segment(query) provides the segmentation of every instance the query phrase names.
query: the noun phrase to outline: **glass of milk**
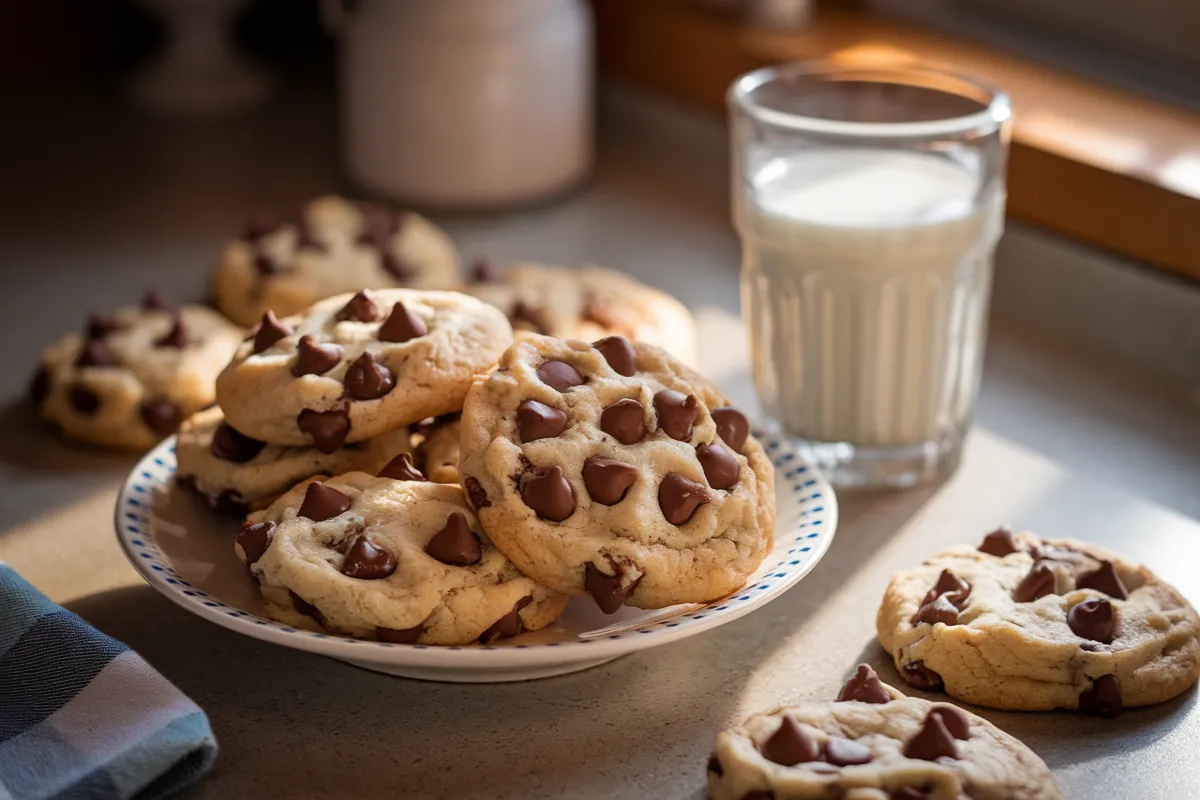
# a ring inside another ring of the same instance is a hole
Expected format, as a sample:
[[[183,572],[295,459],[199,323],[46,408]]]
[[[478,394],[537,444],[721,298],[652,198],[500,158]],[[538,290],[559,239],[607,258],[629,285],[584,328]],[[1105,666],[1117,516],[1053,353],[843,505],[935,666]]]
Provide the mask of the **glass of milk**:
[[[797,440],[805,454],[839,485],[907,486],[947,473],[957,467],[978,387],[984,347],[993,253],[1002,230],[1010,104],[1003,92],[952,72],[920,66],[850,68],[827,64],[787,64],[746,74],[731,86],[733,221],[742,243],[742,303],[750,333],[754,379],[769,424]]]

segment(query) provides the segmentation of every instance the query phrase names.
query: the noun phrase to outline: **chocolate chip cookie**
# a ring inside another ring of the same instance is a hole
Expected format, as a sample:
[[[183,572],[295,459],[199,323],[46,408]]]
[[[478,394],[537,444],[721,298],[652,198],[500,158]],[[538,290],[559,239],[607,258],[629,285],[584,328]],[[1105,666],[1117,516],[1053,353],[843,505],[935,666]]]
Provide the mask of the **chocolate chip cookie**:
[[[716,599],[740,588],[772,546],[774,519],[773,467],[742,416],[704,379],[659,348],[613,336],[589,344],[529,334],[506,351],[497,371],[477,379],[462,410],[462,485],[492,539],[526,574],[563,593],[592,596],[603,611],[613,614],[623,603],[645,609]]]
[[[511,342],[511,330],[505,317],[496,309],[462,293],[387,289],[338,296],[319,302],[303,314],[279,320],[269,311],[217,380],[217,397],[229,423],[246,436],[276,444],[314,446],[327,455],[346,443],[364,441],[421,419],[460,410],[473,375],[490,368]]]
[[[508,316],[515,330],[588,341],[614,335],[659,346],[687,364],[696,364],[695,328],[691,315],[681,303],[669,294],[648,286],[622,272],[595,266],[571,268],[520,263],[502,276],[479,264],[472,272],[472,281],[466,290],[503,310]]]
[[[112,315],[92,315],[81,333],[72,334],[45,348],[31,386],[31,396],[41,418],[56,425],[67,437],[106,447],[144,451],[177,429],[183,419],[214,401],[213,381],[239,345],[243,332],[212,310],[198,305],[171,309],[157,293],[148,294],[140,307],[122,309]]]
[[[252,514],[237,539],[235,551],[259,580],[269,615],[285,623],[318,628],[354,637],[401,644],[460,645],[478,641],[484,644],[547,626],[559,616],[569,599],[538,584],[524,575],[491,544],[457,486],[408,479],[411,466],[403,456],[378,477],[360,472],[299,484],[264,511]]]
[[[455,413],[423,421],[415,426],[414,437],[417,441],[415,449],[415,461],[417,466],[430,480],[440,483],[460,483],[459,473],[461,414]]]
[[[459,257],[450,239],[430,221],[415,213],[356,203],[334,196],[324,196],[307,204],[295,220],[258,220],[250,224],[241,238],[226,245],[212,275],[212,290],[217,307],[230,318],[247,328],[256,323],[269,308],[279,317],[295,314],[324,298],[365,288],[408,287],[422,289],[454,289],[460,282]]]
[[[360,443],[344,445],[327,455],[312,447],[274,445],[245,436],[226,423],[221,409],[214,407],[197,413],[184,422],[179,431],[176,446],[176,482],[198,492],[218,512],[243,517],[252,509],[263,509],[298,482],[316,475],[334,475],[352,471],[377,472],[400,453],[411,453],[409,432],[402,428]]]
[[[825,798],[860,800],[1058,800],[1062,795],[1052,774],[1040,758],[1019,741],[983,719],[951,705],[907,697],[881,682],[868,665],[860,665],[835,702],[809,702],[752,717],[740,726],[721,732],[707,766],[708,796],[714,800],[805,800]]]
[[[877,617],[878,637],[906,681],[920,688],[943,691],[964,701],[995,708],[1033,711],[1067,709],[1110,717],[1126,707],[1148,705],[1172,699],[1195,683],[1200,672],[1200,617],[1180,594],[1148,570],[1100,547],[1075,540],[1050,540],[1002,529],[989,534],[977,548],[962,545],[945,551],[915,569],[893,575]]]

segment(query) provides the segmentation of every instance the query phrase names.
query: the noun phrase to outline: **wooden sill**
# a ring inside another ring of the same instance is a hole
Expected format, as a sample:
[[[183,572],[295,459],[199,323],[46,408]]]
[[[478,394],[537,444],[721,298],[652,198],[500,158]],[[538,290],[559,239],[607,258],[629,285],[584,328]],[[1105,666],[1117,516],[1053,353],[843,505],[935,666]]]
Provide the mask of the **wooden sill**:
[[[823,12],[810,28],[797,32],[768,31],[745,26],[736,17],[700,6],[691,0],[594,0],[600,70],[724,114],[726,89],[734,78],[749,70],[781,61],[822,58],[853,62],[918,59],[949,64],[1007,89],[1015,108],[1007,210],[1013,216],[1137,259],[1158,268],[1200,280],[1200,116],[1164,104],[1088,81],[951,37],[857,13],[838,11]]]

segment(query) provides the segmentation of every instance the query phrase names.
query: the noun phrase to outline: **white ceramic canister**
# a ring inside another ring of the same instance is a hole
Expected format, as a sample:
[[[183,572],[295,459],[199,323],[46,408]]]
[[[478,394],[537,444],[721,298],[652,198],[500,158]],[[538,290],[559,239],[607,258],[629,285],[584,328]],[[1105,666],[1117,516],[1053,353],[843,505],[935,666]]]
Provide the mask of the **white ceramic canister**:
[[[588,174],[593,157],[593,75],[591,14],[586,0],[361,0],[345,7],[340,0],[325,0],[326,19],[341,41],[341,121],[343,162],[351,178],[369,192],[416,204],[443,207],[487,207],[534,201],[567,189]]]

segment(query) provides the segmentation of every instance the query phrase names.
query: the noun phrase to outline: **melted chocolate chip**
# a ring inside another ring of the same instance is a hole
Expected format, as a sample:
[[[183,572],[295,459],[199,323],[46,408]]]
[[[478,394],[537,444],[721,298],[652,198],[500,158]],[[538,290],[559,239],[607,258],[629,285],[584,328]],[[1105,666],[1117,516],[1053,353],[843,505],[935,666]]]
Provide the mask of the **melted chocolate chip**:
[[[1116,678],[1112,675],[1103,675],[1093,681],[1092,686],[1080,694],[1078,701],[1078,710],[1082,713],[1110,718],[1118,715],[1124,710],[1123,701]]]
[[[353,321],[367,323],[377,321],[382,318],[382,311],[373,299],[370,291],[364,289],[355,294],[337,314],[336,319],[340,321]]]
[[[292,330],[280,322],[275,316],[273,311],[269,310],[264,313],[262,320],[252,332],[254,342],[253,353],[257,354],[266,350],[282,339],[292,335]]]
[[[92,339],[85,341],[75,362],[76,367],[107,367],[116,366],[120,364],[105,342],[101,339]]]
[[[848,766],[866,764],[873,760],[873,755],[871,750],[865,746],[853,740],[837,736],[830,736],[824,744],[823,752],[824,758],[828,763],[838,766]]]
[[[177,314],[174,319],[174,323],[170,331],[165,336],[155,341],[155,346],[160,347],[167,347],[179,349],[186,348],[193,341],[188,330],[187,324],[182,316]]]
[[[948,595],[937,595],[934,599],[922,605],[910,620],[912,624],[926,623],[931,625],[941,623],[950,626],[958,624],[959,611],[950,600]]]
[[[970,738],[969,720],[964,712],[957,708],[947,705],[938,705],[929,711],[930,716],[938,716],[950,734],[956,739],[965,741]]]
[[[265,521],[256,523],[244,523],[236,541],[244,553],[247,566],[255,564],[265,553],[272,543],[277,524],[271,521]]]
[[[668,389],[655,394],[653,401],[658,420],[658,428],[671,438],[680,441],[690,441],[694,424],[698,413],[698,402],[695,396]]]
[[[235,489],[225,489],[214,500],[210,499],[210,505],[217,513],[228,516],[244,518],[249,512],[249,506]]]
[[[706,767],[706,771],[711,772],[718,776],[723,776],[724,772],[724,768],[715,753],[709,755],[709,758]]]
[[[29,397],[34,406],[38,408],[44,403],[50,392],[51,388],[51,372],[42,364],[34,374],[29,387]]]
[[[163,397],[155,397],[142,402],[139,408],[140,416],[147,427],[156,435],[164,437],[174,432],[182,421],[182,413],[179,407],[170,399]]]
[[[214,432],[210,448],[211,453],[217,458],[237,463],[245,463],[250,461],[262,451],[267,443],[250,438],[239,432],[231,426],[223,422]]]
[[[368,352],[363,352],[347,369],[343,381],[347,393],[352,399],[364,401],[378,399],[389,393],[395,386],[395,377],[387,367],[380,363]]]
[[[1106,644],[1110,644],[1114,638],[1116,623],[1115,611],[1111,603],[1107,599],[1095,598],[1078,603],[1069,610],[1067,616],[1067,624],[1071,631],[1081,638]]]
[[[307,487],[304,499],[298,512],[298,516],[304,517],[315,522],[325,521],[346,512],[351,506],[351,499],[339,491],[318,481],[312,481]]]
[[[622,444],[629,445],[642,441],[646,434],[644,407],[636,400],[625,398],[617,401],[603,410],[600,421],[600,427],[601,431],[611,436]]]
[[[692,516],[699,506],[709,501],[709,495],[703,486],[679,473],[669,473],[662,479],[658,495],[660,508],[668,522],[677,526],[685,524]]]
[[[922,661],[915,661],[903,666],[900,670],[901,677],[910,685],[926,691],[940,691],[943,687],[943,680],[938,673],[926,667]]]
[[[412,456],[408,453],[401,453],[395,457],[378,473],[378,477],[406,481],[426,481],[427,479],[413,464]]]
[[[566,479],[560,466],[555,465],[547,469],[533,470],[522,475],[520,479],[520,492],[524,503],[542,518],[557,522],[567,519],[574,512],[576,505],[572,487]]]
[[[517,408],[517,421],[518,429],[522,442],[526,443],[540,439],[557,437],[563,432],[567,423],[567,416],[565,412],[547,405],[535,400],[524,400]]]
[[[96,413],[100,407],[100,398],[92,391],[80,385],[76,385],[71,387],[68,393],[68,402],[73,409],[78,412],[85,415],[90,415]]]
[[[891,701],[892,697],[879,679],[876,672],[868,664],[859,664],[854,675],[840,690],[836,700],[840,702],[853,701],[877,704],[883,704]]]
[[[297,425],[300,431],[310,435],[313,439],[315,447],[322,453],[331,454],[344,443],[350,429],[350,422],[348,414],[343,408],[322,412],[304,408],[297,416]]]
[[[612,506],[622,501],[629,489],[637,481],[638,473],[636,467],[617,460],[594,455],[585,461],[582,471],[583,482],[592,500],[603,505]]]
[[[469,273],[471,283],[492,283],[499,282],[501,278],[495,269],[491,261],[487,257],[481,256],[474,261]]]
[[[468,566],[479,562],[482,557],[482,546],[478,537],[471,529],[464,514],[454,511],[448,517],[445,525],[430,539],[425,548],[427,554],[441,563],[456,566]]]
[[[1098,569],[1080,576],[1076,582],[1076,589],[1093,589],[1114,598],[1123,600],[1128,598],[1128,592],[1119,576],[1116,572],[1111,561],[1102,560]]]
[[[530,329],[534,332],[541,334],[548,333],[549,327],[542,309],[527,305],[523,300],[518,300],[508,315],[515,328],[519,322],[521,328]]]
[[[736,459],[723,447],[718,444],[709,445],[705,444],[699,444],[696,449],[697,456],[710,487],[719,490],[726,490],[736,485],[740,475],[740,466]]]
[[[364,535],[359,535],[353,539],[346,552],[341,572],[349,577],[361,580],[376,580],[385,578],[394,573],[397,567],[397,560],[391,552],[372,542]],[[349,503],[347,498],[347,508]]]
[[[413,628],[405,629],[395,629],[378,626],[376,629],[376,637],[378,641],[393,644],[415,644],[424,632],[424,623]]]
[[[477,510],[490,507],[491,503],[490,499],[478,480],[472,476],[467,476],[463,484],[472,507]]]
[[[319,622],[321,618],[319,610],[313,605],[306,601],[293,591],[289,589],[289,595],[296,610],[303,615],[309,616],[315,619]]]
[[[1032,602],[1044,596],[1054,594],[1056,590],[1056,577],[1054,571],[1043,561],[1036,561],[1029,571],[1012,591],[1011,596],[1014,601],[1020,603]]]
[[[291,370],[293,376],[298,377],[306,375],[321,375],[337,366],[341,359],[343,351],[339,345],[318,343],[310,334],[300,337],[297,347],[297,355]]]
[[[956,575],[949,569],[943,569],[931,592],[934,596],[947,595],[951,603],[957,608],[961,608],[970,594],[971,590],[970,584]],[[927,593],[926,602],[932,599]]]
[[[1001,527],[987,534],[977,549],[984,553],[999,557],[1022,551],[1015,538],[1013,531],[1006,527]]]
[[[585,569],[585,590],[590,594],[601,611],[606,614],[612,614],[619,610],[636,588],[637,581],[627,585],[620,564],[610,562],[610,566],[614,571],[615,575],[608,575],[589,562]]]
[[[574,387],[583,384],[584,379],[576,369],[565,362],[557,360],[550,360],[542,364],[536,371],[539,379],[544,383],[559,392],[565,392]]]
[[[396,302],[393,307],[387,319],[380,327],[376,337],[382,342],[402,343],[428,334],[428,328],[424,320],[407,309],[403,302]]]
[[[94,314],[89,317],[85,330],[85,339],[90,340],[102,339],[114,332],[122,329],[126,326],[113,317],[101,314]]]
[[[749,424],[745,416],[735,408],[728,406],[713,409],[710,414],[714,421],[719,436],[737,453],[742,454],[749,434]]]
[[[925,718],[921,728],[903,744],[902,754],[908,758],[932,761],[942,757],[956,759],[958,755],[955,739],[947,729],[942,716],[931,712]]]
[[[792,717],[784,716],[779,727],[760,747],[760,751],[764,758],[781,765],[787,766],[819,760],[820,752],[816,741],[802,729]]]
[[[631,343],[624,336],[614,335],[600,339],[592,345],[602,354],[611,368],[620,375],[628,377],[634,375],[636,371],[636,353]]]
[[[532,601],[532,597],[526,596],[516,603],[514,608],[481,634],[478,641],[483,644],[488,644],[497,639],[516,636],[523,631],[523,624],[518,612]]]

